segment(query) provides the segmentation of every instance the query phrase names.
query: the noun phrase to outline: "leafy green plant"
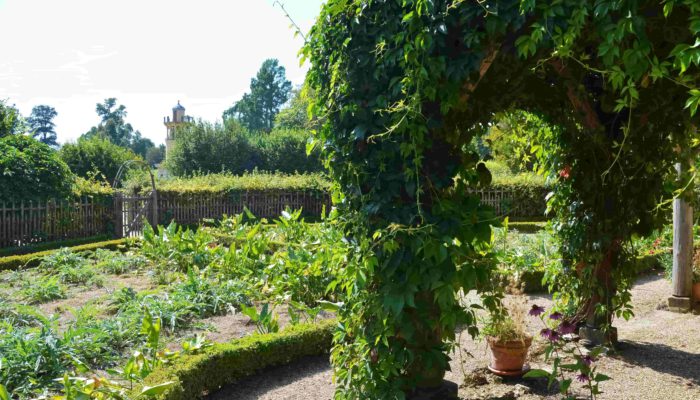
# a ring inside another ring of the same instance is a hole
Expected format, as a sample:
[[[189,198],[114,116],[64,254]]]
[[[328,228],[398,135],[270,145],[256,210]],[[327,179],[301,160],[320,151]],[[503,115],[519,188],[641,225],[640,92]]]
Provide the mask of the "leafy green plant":
[[[541,336],[547,340],[547,346],[545,350],[545,360],[552,363],[552,370],[533,369],[524,375],[525,378],[547,377],[550,388],[557,381],[560,393],[567,399],[579,398],[571,394],[571,386],[574,381],[573,376],[588,392],[590,400],[596,399],[601,392],[598,383],[610,380],[608,376],[598,372],[595,362],[603,351],[603,347],[598,346],[589,351],[584,351],[575,340],[566,340],[566,336],[575,332],[576,324],[558,312],[552,312],[545,318],[545,309],[534,304],[529,314],[539,317],[544,327],[540,332]]]
[[[111,251],[107,250],[99,249],[94,254],[96,261],[96,268],[106,273],[116,275],[120,275],[132,272],[136,272],[145,266],[147,259],[143,256],[133,251],[125,253]]]
[[[299,324],[300,322],[309,323],[315,323],[318,318],[323,310],[323,306],[310,307],[303,303],[291,301],[288,305],[288,313],[292,324]]]
[[[269,304],[264,304],[259,313],[256,308],[252,306],[249,307],[244,305],[242,307],[242,313],[250,318],[252,322],[256,325],[256,331],[261,334],[274,333],[279,331],[278,317],[274,314],[274,308],[270,310]]]
[[[66,298],[66,292],[58,277],[52,276],[42,276],[30,282],[25,282],[23,289],[21,291],[22,295],[32,304],[40,304],[59,299],[62,299]]]
[[[209,265],[222,249],[214,245],[214,238],[205,231],[193,231],[189,229],[184,230],[173,221],[166,227],[159,227],[156,233],[147,223],[145,227],[142,245],[142,251],[145,256],[156,263],[157,268],[185,272],[192,267],[196,267],[202,269]]]

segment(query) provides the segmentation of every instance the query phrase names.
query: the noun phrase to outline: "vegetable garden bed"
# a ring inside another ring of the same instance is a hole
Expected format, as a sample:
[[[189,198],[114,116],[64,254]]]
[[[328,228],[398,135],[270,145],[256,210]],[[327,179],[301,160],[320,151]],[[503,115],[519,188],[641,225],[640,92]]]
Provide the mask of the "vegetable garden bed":
[[[340,235],[329,223],[309,224],[302,222],[299,213],[285,213],[272,224],[241,215],[226,219],[211,227],[202,227],[195,232],[172,225],[157,232],[147,229],[143,241],[134,243],[126,252],[101,249],[85,251],[58,250],[44,256],[37,267],[0,273],[0,352],[2,359],[0,382],[17,398],[24,399],[61,392],[71,385],[91,385],[79,377],[93,374],[109,377],[101,385],[114,384],[113,390],[127,392],[155,369],[183,363],[187,355],[207,350],[210,341],[223,343],[256,333],[273,333],[289,325],[318,322],[332,316],[318,305],[317,300],[335,301],[334,291],[326,292],[334,266],[341,265],[344,251]],[[134,365],[150,364],[153,368],[134,371]],[[54,381],[67,373],[68,380]]]

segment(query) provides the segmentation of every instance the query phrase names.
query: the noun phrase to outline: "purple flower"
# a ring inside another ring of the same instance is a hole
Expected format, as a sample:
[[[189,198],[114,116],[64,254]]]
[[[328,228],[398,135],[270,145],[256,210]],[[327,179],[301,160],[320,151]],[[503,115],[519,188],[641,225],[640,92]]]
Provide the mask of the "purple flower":
[[[573,323],[568,321],[564,321],[559,325],[558,330],[562,335],[574,333],[576,330],[576,324]]]
[[[582,358],[582,362],[587,366],[590,366],[592,363],[593,362],[597,360],[593,357],[589,355],[587,355]]]
[[[550,314],[549,318],[553,320],[558,320],[562,319],[563,315],[562,314],[558,312],[553,312],[555,313]]]
[[[544,313],[545,309],[542,307],[535,305],[534,304],[529,312],[530,317],[531,316],[538,316]]]
[[[589,376],[584,373],[580,373],[582,374],[578,374],[576,378],[579,382],[586,383],[584,382],[589,382],[590,380]]]
[[[551,342],[556,342],[559,338],[559,333],[551,329],[547,328],[541,330],[540,335],[545,338]]]

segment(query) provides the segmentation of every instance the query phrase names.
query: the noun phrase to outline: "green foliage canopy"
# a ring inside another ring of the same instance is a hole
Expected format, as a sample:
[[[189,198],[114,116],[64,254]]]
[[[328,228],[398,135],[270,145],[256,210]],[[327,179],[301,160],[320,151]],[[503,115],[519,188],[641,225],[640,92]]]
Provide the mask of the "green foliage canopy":
[[[167,160],[169,170],[176,176],[191,175],[195,173],[213,173],[226,172],[238,174],[255,169],[288,173],[304,173],[322,171],[319,150],[313,151],[307,156],[306,150],[309,134],[305,131],[276,129],[269,133],[249,132],[237,120],[229,119],[222,124],[213,124],[201,121],[183,126],[177,132],[175,146]]]
[[[308,110],[311,103],[313,92],[307,85],[301,86],[303,87],[292,90],[291,99],[286,107],[281,109],[275,120],[275,127],[279,129],[290,129],[305,130],[312,129],[312,121],[309,115]]]
[[[146,157],[149,149],[155,146],[150,139],[142,137],[140,131],[134,129],[131,124],[127,123],[125,119],[127,115],[126,107],[123,105],[117,105],[117,98],[106,98],[103,103],[96,104],[96,112],[101,120],[100,124],[92,128],[82,136],[87,138],[100,137],[105,138],[116,145],[130,149],[142,157]]]
[[[22,124],[22,120],[21,115],[17,109],[13,106],[6,104],[6,101],[0,99],[0,138],[13,134],[20,133]]]
[[[52,120],[58,115],[56,111],[53,107],[46,105],[40,105],[33,107],[31,114],[27,121],[30,130],[33,136],[49,146],[58,146],[57,137],[55,130],[55,125]]]
[[[570,286],[582,294],[587,281],[604,295],[598,298],[605,314],[624,309],[625,296],[612,298],[623,275],[609,272],[624,258],[619,245],[636,233],[644,234],[659,221],[653,211],[664,192],[664,182],[679,156],[672,148],[685,149],[698,124],[700,46],[699,2],[692,0],[627,2],[621,0],[548,2],[532,0],[451,1],[411,0],[377,2],[329,0],[312,30],[303,55],[313,63],[308,80],[318,95],[313,110],[326,118],[317,138],[328,158],[327,165],[336,184],[338,205],[350,236],[366,242],[371,253],[339,280],[350,296],[342,309],[332,357],[338,381],[337,398],[401,398],[416,385],[432,385],[442,377],[437,370],[446,365],[445,342],[450,340],[459,321],[474,333],[474,314],[456,302],[455,291],[486,290],[484,283],[492,267],[487,256],[492,221],[488,211],[469,191],[489,182],[488,168],[465,146],[499,112],[520,109],[533,113],[559,128],[545,133],[538,151],[551,178],[559,180],[551,204],[567,258],[582,266],[584,278]]]
[[[56,151],[52,149],[47,145],[25,135],[11,135],[0,138],[0,202],[27,200],[45,200],[53,198],[64,198],[71,195],[72,187],[75,177],[66,164],[61,160]]]
[[[167,160],[168,169],[176,176],[193,174],[199,172],[221,172],[226,171],[238,174],[248,170],[247,165],[251,165],[250,153],[251,155],[250,145],[244,134],[244,128],[234,120],[228,120],[223,125],[219,123],[214,124],[201,121],[178,128],[176,135],[176,143]],[[252,170],[252,166],[248,169]]]
[[[286,79],[285,68],[279,64],[278,59],[267,59],[263,63],[255,78],[251,78],[250,92],[245,94],[234,106],[224,112],[224,119],[233,117],[240,121],[246,128],[252,131],[268,131],[272,130],[276,115],[278,114],[282,105],[288,101],[292,86],[291,82]]]
[[[84,178],[90,178],[95,177],[111,185],[114,181],[120,167],[127,161],[140,159],[140,157],[132,151],[128,149],[117,145],[105,138],[99,136],[90,138],[81,138],[75,143],[68,143],[62,146],[59,152],[61,158],[70,168],[77,175]]]

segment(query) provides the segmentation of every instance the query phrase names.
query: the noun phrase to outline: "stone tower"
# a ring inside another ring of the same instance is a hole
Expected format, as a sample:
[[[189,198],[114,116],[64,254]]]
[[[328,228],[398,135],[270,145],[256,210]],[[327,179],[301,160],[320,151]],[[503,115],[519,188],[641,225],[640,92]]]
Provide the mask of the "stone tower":
[[[173,112],[172,117],[164,117],[164,124],[167,129],[165,144],[166,144],[166,160],[171,152],[175,143],[175,134],[178,127],[187,122],[191,122],[192,118],[185,115],[185,109],[178,100],[177,104],[172,110]]]

